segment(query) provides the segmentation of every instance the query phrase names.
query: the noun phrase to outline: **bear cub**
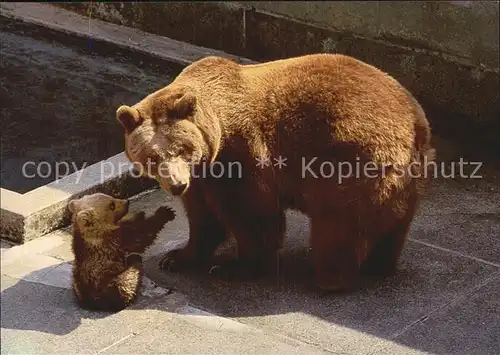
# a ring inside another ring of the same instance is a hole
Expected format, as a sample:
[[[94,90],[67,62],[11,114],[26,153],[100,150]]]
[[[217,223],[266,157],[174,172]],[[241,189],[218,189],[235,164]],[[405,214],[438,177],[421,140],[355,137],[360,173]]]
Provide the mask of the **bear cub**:
[[[175,211],[168,207],[159,207],[153,216],[146,218],[144,212],[128,215],[129,209],[129,201],[124,199],[118,199],[102,193],[95,193],[69,202],[68,208],[72,215],[72,224],[73,234],[72,247],[74,255],[72,290],[80,307],[91,310],[112,311],[119,311],[133,303],[137,296],[143,274],[142,263],[142,255],[153,242],[164,225],[175,218]]]

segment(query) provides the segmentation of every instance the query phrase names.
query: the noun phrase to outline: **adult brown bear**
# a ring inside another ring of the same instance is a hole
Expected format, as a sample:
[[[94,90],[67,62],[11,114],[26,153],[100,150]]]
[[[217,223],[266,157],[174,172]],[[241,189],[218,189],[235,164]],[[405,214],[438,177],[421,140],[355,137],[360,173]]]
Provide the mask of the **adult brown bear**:
[[[240,265],[259,267],[275,257],[285,233],[285,209],[297,209],[309,216],[311,223],[310,245],[316,285],[323,289],[336,290],[348,288],[363,271],[383,275],[394,270],[421,195],[428,181],[424,164],[433,161],[435,153],[430,144],[430,127],[422,109],[409,92],[388,75],[365,63],[344,55],[317,54],[253,65],[244,65],[219,57],[207,57],[187,66],[171,84],[149,95],[135,105],[118,107],[117,118],[125,129],[125,150],[130,161],[147,168],[145,174],[157,179],[163,188],[182,198],[189,222],[189,241],[185,247],[166,253],[164,265],[186,266],[203,265],[211,260],[214,249],[231,234],[237,239]],[[272,163],[265,166],[257,164],[266,158]],[[217,169],[207,169],[206,162],[214,164]],[[285,164],[275,164],[279,158]],[[350,165],[352,175],[346,172]]]

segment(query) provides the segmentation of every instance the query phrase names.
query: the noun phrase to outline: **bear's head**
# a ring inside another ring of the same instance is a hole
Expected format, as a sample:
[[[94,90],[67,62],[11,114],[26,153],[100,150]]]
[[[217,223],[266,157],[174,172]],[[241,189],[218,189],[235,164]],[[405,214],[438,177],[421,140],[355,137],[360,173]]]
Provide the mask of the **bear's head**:
[[[129,200],[120,199],[101,193],[94,193],[96,194],[86,195],[79,199],[71,200],[68,204],[68,208],[72,215],[72,219],[82,233],[90,235],[99,235],[103,232],[116,229],[118,222],[128,213],[129,207]]]
[[[172,84],[152,94],[133,106],[121,105],[116,112],[116,118],[124,128],[125,133],[125,152],[128,158],[141,175],[156,179],[163,189],[170,191],[174,195],[181,195],[188,189],[192,175],[192,167],[204,160],[213,161],[217,153],[221,137],[220,124],[216,121],[214,113],[198,99],[191,88]]]

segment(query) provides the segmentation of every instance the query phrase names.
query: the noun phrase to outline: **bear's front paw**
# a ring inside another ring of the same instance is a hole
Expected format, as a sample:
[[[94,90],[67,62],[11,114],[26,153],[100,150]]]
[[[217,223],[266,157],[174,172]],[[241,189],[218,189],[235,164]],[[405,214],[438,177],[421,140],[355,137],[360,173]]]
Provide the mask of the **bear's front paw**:
[[[212,276],[223,279],[231,280],[233,279],[248,280],[252,280],[262,276],[264,271],[262,267],[253,263],[245,262],[241,260],[235,259],[228,259],[223,261],[219,260],[219,262],[212,265],[208,272]]]
[[[164,271],[168,271],[170,272],[175,271],[175,259],[172,258],[168,255],[166,255],[160,260],[159,265],[159,269]]]
[[[208,271],[208,274],[211,276],[222,279],[234,279],[239,274],[238,270],[240,269],[237,260],[227,260],[227,261],[215,264],[212,265]]]
[[[126,262],[127,266],[141,264],[143,261],[142,255],[137,253],[130,253],[132,254],[128,254],[126,258]]]
[[[175,212],[172,208],[164,206],[161,206],[156,210],[155,215],[163,220],[167,221],[165,222],[171,221],[175,219]]]
[[[219,270],[221,266],[219,265],[213,265],[209,270],[209,272],[207,273],[212,274],[212,273],[216,274],[218,270]]]
[[[194,262],[191,256],[185,248],[180,249],[175,249],[170,251],[166,253],[159,263],[159,268],[164,271],[174,272],[178,272],[194,266]]]

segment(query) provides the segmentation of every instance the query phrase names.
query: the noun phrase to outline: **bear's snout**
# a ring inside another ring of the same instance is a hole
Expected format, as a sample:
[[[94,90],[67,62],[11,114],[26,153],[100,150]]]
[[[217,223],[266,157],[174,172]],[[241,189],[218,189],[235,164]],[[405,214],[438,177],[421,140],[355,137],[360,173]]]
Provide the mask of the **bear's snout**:
[[[177,158],[167,162],[163,162],[158,170],[156,178],[160,184],[164,189],[169,190],[172,194],[177,195],[181,195],[186,189],[189,184],[190,176],[190,170],[189,166],[186,162],[181,159]]]

